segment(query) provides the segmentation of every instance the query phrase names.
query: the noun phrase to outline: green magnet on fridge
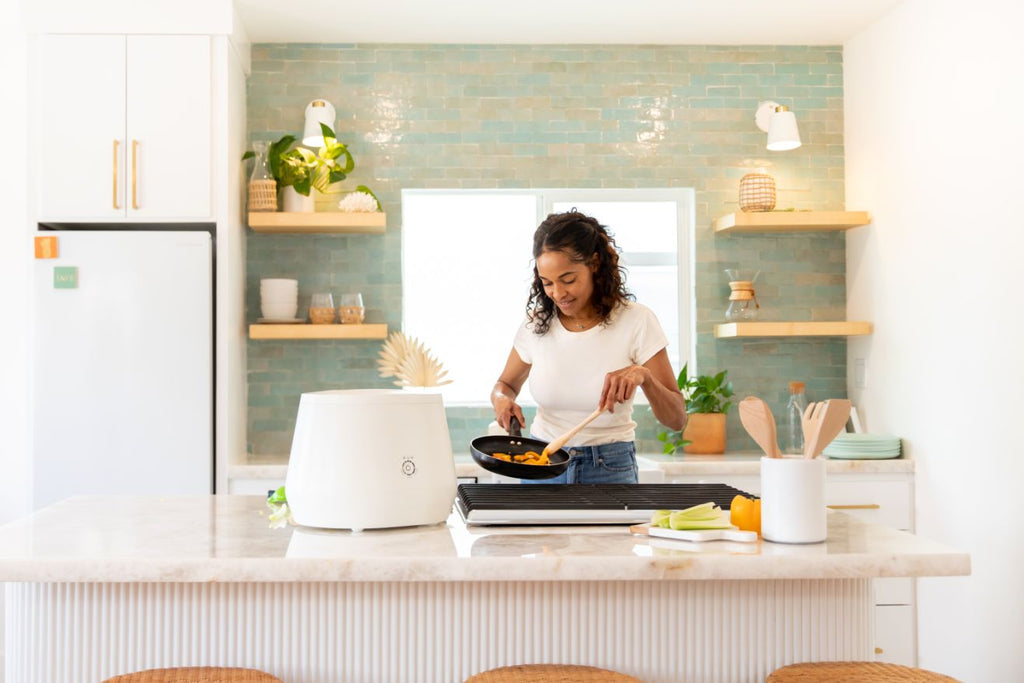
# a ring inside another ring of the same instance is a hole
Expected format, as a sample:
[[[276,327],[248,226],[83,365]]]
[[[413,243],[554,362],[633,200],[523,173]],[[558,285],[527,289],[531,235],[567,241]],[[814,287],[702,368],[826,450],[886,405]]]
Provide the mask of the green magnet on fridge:
[[[54,272],[53,285],[54,289],[76,289],[78,286],[78,276],[77,267],[73,266],[59,266],[54,268]]]

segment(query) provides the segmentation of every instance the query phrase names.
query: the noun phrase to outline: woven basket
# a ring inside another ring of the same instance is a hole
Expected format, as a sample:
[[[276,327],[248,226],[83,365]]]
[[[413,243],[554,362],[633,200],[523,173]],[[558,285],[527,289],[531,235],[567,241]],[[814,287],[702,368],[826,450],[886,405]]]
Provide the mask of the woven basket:
[[[520,665],[503,667],[476,674],[467,679],[464,683],[636,683],[642,683],[639,679],[612,671],[588,666],[544,664]]]
[[[283,683],[280,679],[270,674],[253,669],[246,668],[220,667],[182,667],[176,668],[153,669],[121,675],[107,679],[102,683]]]
[[[740,181],[739,190],[739,205],[741,210],[745,212],[764,212],[773,210],[776,204],[776,188],[774,179],[770,175],[759,173],[752,173],[743,176]]]
[[[765,683],[806,683],[830,681],[841,681],[845,683],[958,683],[957,679],[922,669],[879,662],[820,662],[788,665],[776,670],[768,675]]]
[[[277,211],[277,184],[275,180],[270,179],[268,180],[254,180],[249,182],[249,211]]]

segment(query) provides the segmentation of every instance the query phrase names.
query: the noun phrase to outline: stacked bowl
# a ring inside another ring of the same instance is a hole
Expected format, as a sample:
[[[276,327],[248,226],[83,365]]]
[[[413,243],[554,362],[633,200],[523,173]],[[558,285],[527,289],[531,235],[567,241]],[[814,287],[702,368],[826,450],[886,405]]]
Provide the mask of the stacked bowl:
[[[260,280],[261,312],[264,321],[294,321],[298,310],[298,281],[293,279],[269,278]]]
[[[861,433],[841,433],[824,449],[823,454],[829,458],[844,459],[886,459],[899,457],[901,452],[901,441],[899,437],[888,435],[877,435]]]

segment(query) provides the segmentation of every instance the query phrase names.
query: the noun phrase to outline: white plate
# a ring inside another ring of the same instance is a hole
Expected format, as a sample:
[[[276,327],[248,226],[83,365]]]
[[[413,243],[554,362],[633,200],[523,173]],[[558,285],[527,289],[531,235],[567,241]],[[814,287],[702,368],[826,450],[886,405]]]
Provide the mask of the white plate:
[[[292,324],[305,323],[305,319],[299,318],[259,318],[256,323],[265,324]]]

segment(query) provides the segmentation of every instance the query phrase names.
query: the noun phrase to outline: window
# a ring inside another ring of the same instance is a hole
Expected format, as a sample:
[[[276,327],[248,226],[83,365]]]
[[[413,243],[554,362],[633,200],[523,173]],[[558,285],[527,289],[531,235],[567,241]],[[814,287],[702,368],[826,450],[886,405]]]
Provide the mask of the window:
[[[443,364],[453,382],[443,388],[446,405],[487,404],[492,386],[504,366],[516,330],[522,322],[532,276],[532,234],[547,214],[576,208],[597,218],[613,235],[621,251],[621,261],[627,269],[627,288],[656,313],[670,341],[668,353],[675,372],[691,354],[693,289],[690,262],[693,216],[693,191],[686,189],[576,190],[406,190],[402,192],[403,331],[423,342]],[[520,398],[526,404],[532,403],[528,382]]]

